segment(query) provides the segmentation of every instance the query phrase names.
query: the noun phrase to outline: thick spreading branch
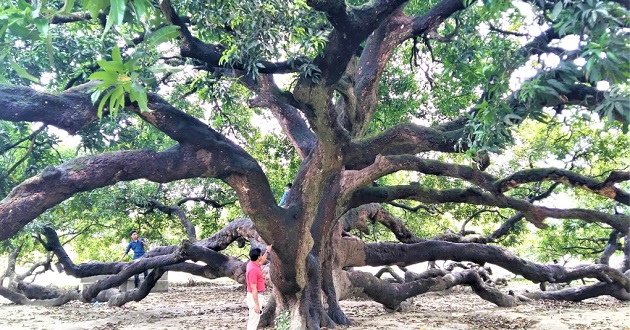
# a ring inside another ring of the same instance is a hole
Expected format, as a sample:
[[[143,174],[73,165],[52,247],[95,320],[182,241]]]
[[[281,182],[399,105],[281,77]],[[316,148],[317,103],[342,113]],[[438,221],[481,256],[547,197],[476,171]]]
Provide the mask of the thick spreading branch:
[[[349,210],[340,220],[342,226],[344,231],[348,231],[352,229],[357,229],[367,234],[369,233],[370,223],[379,222],[391,231],[395,236],[398,241],[408,244],[418,243],[426,241],[426,239],[419,238],[408,229],[403,219],[398,218],[390,213],[379,204],[372,203]],[[437,240],[441,240],[458,243],[479,243],[484,244],[495,241],[506,234],[516,221],[520,220],[521,217],[508,219],[501,227],[491,234],[487,235],[468,235],[465,233],[456,233],[450,230],[435,236],[431,239]]]
[[[78,158],[56,167],[49,166],[39,175],[31,178],[14,188],[12,192],[4,198],[0,204],[0,240],[7,239],[28,223],[48,209],[79,192],[88,191],[121,182],[143,178],[155,182],[168,182],[182,179],[215,175],[223,173],[221,167],[213,164],[210,156],[190,147],[175,146],[162,152],[156,152],[143,150],[137,151],[125,151]]]
[[[295,101],[290,93],[282,92],[275,83],[272,76],[268,75],[260,75],[255,81],[247,75],[241,77],[242,82],[252,90],[257,92],[258,96],[249,102],[251,106],[264,107],[268,108],[276,119],[285,134],[289,139],[302,159],[306,158],[316,144],[317,139],[306,123],[296,106]]]
[[[609,265],[610,258],[616,251],[621,249],[618,241],[621,235],[618,230],[612,230],[609,236],[607,243],[601,256],[596,262],[602,264]]]
[[[616,171],[610,174],[608,178],[601,182],[591,178],[585,177],[569,170],[553,168],[540,168],[536,169],[528,169],[517,172],[495,183],[497,187],[502,193],[515,188],[523,184],[532,182],[551,181],[560,182],[589,191],[614,200],[625,205],[630,205],[630,194],[616,187],[614,183],[630,180],[630,172]]]
[[[80,293],[76,291],[72,291],[53,299],[37,300],[32,300],[25,296],[15,291],[6,288],[0,285],[0,296],[5,298],[16,304],[24,305],[45,306],[59,306],[73,300],[80,300]]]
[[[184,57],[200,60],[209,67],[226,68],[222,63],[221,59],[224,55],[225,47],[220,44],[207,44],[192,35],[187,25],[187,21],[178,15],[169,0],[160,1],[160,8],[166,19],[172,24],[180,27],[180,41],[181,39],[180,54]],[[258,62],[263,66],[258,69],[258,73],[269,74],[279,74],[297,72],[296,68],[305,63],[306,59],[297,59],[292,63],[285,61],[274,62],[266,60],[262,60]],[[239,63],[233,64],[231,68],[245,72],[246,68],[243,64],[246,59],[244,59]]]
[[[409,123],[397,125],[374,137],[353,141],[353,143],[344,150],[344,164],[347,170],[358,170],[363,168],[372,164],[378,155],[388,156],[389,155],[396,155],[415,154],[428,151],[437,151],[447,153],[453,153],[457,151],[454,148],[462,132],[449,132],[445,133],[437,130]]]
[[[0,241],[8,238],[41,213],[78,192],[87,191],[124,181],[142,178],[156,182],[165,182],[194,177],[210,177],[221,178],[233,187],[239,195],[242,209],[256,220],[274,222],[283,210],[275,205],[275,200],[263,171],[255,160],[236,144],[197,119],[175,108],[158,96],[149,94],[149,112],[136,111],[140,117],[182,144],[161,152],[145,151],[128,151],[78,158],[56,167],[49,166],[43,173],[24,182],[13,190],[0,204]],[[88,91],[90,83],[56,95],[40,93],[28,88],[0,86],[0,119],[12,121],[40,121],[66,130],[73,133],[96,119],[96,109],[92,104]],[[270,232],[261,224],[259,232],[270,237]],[[18,94],[22,97],[27,96],[26,101],[14,98]],[[38,111],[44,106],[48,111]],[[263,205],[273,205],[269,209]]]
[[[41,122],[47,125],[51,125],[73,134],[97,119],[97,107],[93,105],[90,96],[89,89],[95,86],[95,82],[69,89],[59,94],[52,94],[36,91],[31,88],[22,86],[0,85],[0,120],[12,121]]]
[[[388,17],[369,37],[360,58],[357,71],[356,84],[354,94],[362,101],[357,109],[348,109],[347,117],[350,123],[350,128],[354,136],[363,136],[377,108],[379,83],[385,68],[396,48],[408,39],[422,35],[436,28],[448,18],[457,12],[465,8],[463,1],[453,0],[442,0],[422,16],[413,18],[405,15],[401,7]]]
[[[573,301],[580,301],[605,295],[611,296],[622,301],[630,301],[630,294],[622,286],[617,283],[602,283],[604,282],[591,285],[554,291],[542,291],[530,292],[523,294],[527,297],[534,299],[556,300]]]
[[[437,160],[424,159],[409,155],[387,156],[383,156],[377,155],[372,165],[357,171],[345,171],[343,180],[349,182],[344,185],[349,193],[363,186],[365,186],[383,176],[403,170],[414,171],[429,175],[444,176],[466,180],[490,192],[496,193],[497,191],[493,185],[494,176],[469,166],[458,165],[445,163]]]
[[[198,241],[193,244],[184,244],[184,250],[187,258],[178,263],[166,262],[159,265],[166,270],[189,271],[195,275],[202,275],[209,278],[230,277],[240,283],[244,283],[244,263],[234,258],[223,255],[215,251],[224,250],[230,243],[245,238],[252,240],[253,246],[265,247],[262,243],[253,243],[260,238],[253,227],[253,223],[248,219],[237,219],[232,222],[221,231],[211,237]],[[78,278],[100,275],[117,274],[128,267],[129,263],[115,262],[92,262],[75,265],[61,244],[55,230],[50,227],[44,227],[42,231],[46,239],[44,245],[47,250],[53,252],[58,259],[63,271],[68,275]],[[182,245],[157,247],[146,253],[142,258],[135,262],[140,264],[139,268],[141,273],[144,269],[151,269],[156,260],[170,256],[181,256]],[[186,260],[201,261],[209,264],[205,266],[182,262]],[[149,266],[145,265],[145,260],[154,259],[148,262]]]
[[[188,249],[191,245],[189,241],[184,241],[179,249],[173,253],[168,255],[157,256],[150,258],[143,258],[128,264],[122,269],[113,275],[109,276],[102,280],[98,280],[92,285],[84,289],[81,293],[82,296],[85,301],[90,301],[96,297],[100,292],[115,287],[117,287],[124,283],[135,274],[138,274],[148,270],[179,263],[184,261],[188,258],[186,254]]]
[[[356,289],[361,288],[361,293],[375,301],[381,303],[387,308],[394,310],[398,309],[401,302],[407,299],[427,292],[442,291],[458,285],[466,284],[471,286],[476,294],[482,298],[503,307],[512,307],[518,304],[518,298],[508,295],[502,293],[497,289],[484,283],[476,270],[473,269],[450,273],[446,275],[429,278],[423,278],[400,284],[382,280],[369,273],[357,271],[351,271],[347,272],[348,279]]]
[[[59,271],[63,271],[68,275],[78,278],[100,275],[115,274],[122,270],[126,265],[126,263],[116,262],[112,263],[98,262],[91,262],[78,265],[74,263],[61,244],[58,236],[54,229],[46,225],[42,230],[42,233],[46,239],[44,246],[46,250],[52,252],[57,257],[60,267]]]
[[[398,244],[386,243],[364,244],[364,264],[346,264],[346,266],[357,266],[370,265],[375,266],[396,264],[401,265],[408,265],[421,262],[436,260],[471,261],[481,265],[488,263],[492,263],[535,282],[549,282],[553,283],[570,281],[589,277],[596,278],[609,283],[617,282],[630,293],[630,278],[619,271],[606,265],[586,265],[569,268],[558,265],[542,265],[519,258],[503,248],[494,246],[471,243],[453,243],[431,240],[414,244]],[[347,246],[353,249],[357,248],[356,242],[349,240]],[[355,258],[352,262],[359,260]]]
[[[607,224],[623,233],[627,233],[630,229],[630,217],[625,215],[618,215],[583,209],[558,209],[535,205],[527,201],[501,195],[494,195],[482,192],[476,189],[450,189],[442,190],[426,189],[418,185],[408,185],[404,186],[378,187],[363,188],[355,192],[349,207],[356,207],[360,205],[375,202],[386,202],[398,199],[410,199],[425,203],[445,203],[449,202],[491,206],[503,208],[510,208],[522,212],[526,219],[535,225],[542,228],[546,227],[543,221],[547,218],[570,219],[568,218],[579,219],[591,223],[599,222]]]

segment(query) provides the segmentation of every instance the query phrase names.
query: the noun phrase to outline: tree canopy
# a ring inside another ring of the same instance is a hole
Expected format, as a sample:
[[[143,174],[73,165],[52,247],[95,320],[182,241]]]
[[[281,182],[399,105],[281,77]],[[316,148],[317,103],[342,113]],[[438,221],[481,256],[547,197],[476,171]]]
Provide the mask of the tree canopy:
[[[484,0],[400,1],[396,0],[218,1],[8,1],[0,3],[0,249],[14,264],[19,254],[39,249],[46,254],[45,270],[57,259],[59,269],[78,278],[107,273],[109,279],[82,291],[38,296],[10,266],[2,277],[12,279],[0,294],[18,303],[60,304],[72,299],[88,301],[139,271],[154,269],[141,289],[107,298],[112,306],[143,298],[166,270],[177,270],[211,278],[226,276],[243,283],[244,265],[238,247],[275,246],[269,267],[275,296],[267,317],[289,309],[292,328],[316,329],[349,323],[337,301],[353,296],[366,296],[396,311],[408,297],[457,285],[470,285],[479,296],[502,306],[513,306],[528,297],[502,293],[491,282],[482,265],[490,262],[534,282],[561,282],[590,277],[599,282],[571,291],[531,293],[528,298],[578,300],[607,293],[621,300],[630,300],[630,136],[627,129],[630,122],[630,6],[627,1],[526,1]],[[433,270],[422,274],[408,273],[395,284],[352,267],[401,265],[437,260],[468,261],[481,266]],[[120,240],[135,228],[158,247],[137,263],[117,262]],[[594,261],[577,267],[536,263],[569,257]],[[285,207],[276,205],[287,181],[294,183]],[[621,266],[608,265],[613,254],[624,255]],[[64,249],[71,245],[79,254],[73,261]],[[518,249],[525,243],[536,249]]]

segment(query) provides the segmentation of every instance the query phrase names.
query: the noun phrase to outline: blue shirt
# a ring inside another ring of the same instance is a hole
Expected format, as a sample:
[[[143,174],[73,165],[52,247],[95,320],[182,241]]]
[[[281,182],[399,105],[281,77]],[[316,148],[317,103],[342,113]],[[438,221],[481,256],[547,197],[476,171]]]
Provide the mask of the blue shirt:
[[[125,251],[125,255],[126,254],[131,250],[134,252],[132,260],[133,260],[137,259],[141,257],[145,254],[145,250],[144,245],[141,243],[144,242],[144,239],[141,239],[137,241],[132,240],[128,245]]]
[[[286,202],[286,200],[289,194],[290,190],[285,190],[280,201],[278,205],[280,206],[284,206]]]

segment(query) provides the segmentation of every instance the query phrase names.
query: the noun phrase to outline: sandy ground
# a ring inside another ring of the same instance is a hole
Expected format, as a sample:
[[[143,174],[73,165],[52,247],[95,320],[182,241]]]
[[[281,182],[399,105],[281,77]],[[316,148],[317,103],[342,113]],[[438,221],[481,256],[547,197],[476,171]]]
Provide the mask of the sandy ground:
[[[536,329],[547,330],[576,329],[630,329],[630,303],[618,301],[607,296],[578,303],[560,302],[537,302],[512,308],[499,308],[471,293],[469,288],[457,288],[451,292],[427,294],[414,299],[411,311],[404,313],[388,313],[379,304],[369,301],[343,301],[342,307],[348,316],[356,324],[345,329],[476,329]],[[139,330],[182,329],[242,329],[245,323],[247,311],[243,301],[244,287],[228,282],[211,282],[191,287],[181,285],[170,287],[168,293],[153,293],[142,301],[129,303],[122,308],[72,302],[60,307],[35,307],[15,306],[0,298],[0,329],[135,329]]]

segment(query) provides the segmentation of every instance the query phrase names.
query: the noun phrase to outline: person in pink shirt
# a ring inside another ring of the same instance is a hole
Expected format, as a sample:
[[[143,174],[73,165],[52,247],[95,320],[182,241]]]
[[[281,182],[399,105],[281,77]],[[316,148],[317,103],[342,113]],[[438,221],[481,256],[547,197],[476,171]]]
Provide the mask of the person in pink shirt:
[[[250,260],[246,267],[246,282],[247,290],[246,303],[249,310],[247,330],[253,330],[257,329],[262,311],[261,310],[262,292],[266,291],[261,267],[266,261],[271,250],[272,246],[268,245],[264,254],[261,255],[262,250],[258,248],[251,249],[249,254]]]

